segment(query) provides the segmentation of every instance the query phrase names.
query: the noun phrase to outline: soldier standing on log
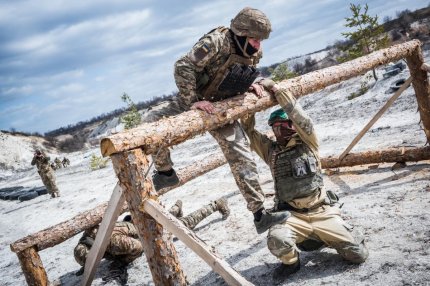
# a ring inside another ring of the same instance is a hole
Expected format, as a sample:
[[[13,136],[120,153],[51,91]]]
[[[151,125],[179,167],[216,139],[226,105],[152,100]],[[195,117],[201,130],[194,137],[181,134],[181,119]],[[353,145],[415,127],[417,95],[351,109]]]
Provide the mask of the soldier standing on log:
[[[276,269],[273,274],[275,280],[280,280],[300,269],[299,253],[298,249],[308,251],[318,249],[325,246],[334,248],[343,258],[353,263],[363,263],[368,256],[368,251],[364,244],[364,235],[355,230],[341,218],[338,197],[333,192],[324,190],[319,153],[319,145],[312,121],[299,104],[291,93],[284,89],[279,88],[272,80],[266,79],[260,83],[269,91],[274,94],[282,108],[271,113],[269,121],[277,141],[272,140],[254,129],[255,123],[254,115],[248,116],[242,119],[242,124],[251,141],[251,147],[270,167],[275,185],[275,209],[288,211],[292,214],[286,221],[271,227],[268,233],[268,247],[272,254],[279,258],[282,262],[281,266]]]
[[[147,115],[145,121],[149,122],[158,120],[166,116],[172,116],[191,109],[196,109],[211,113],[215,112],[212,102],[220,101],[253,89],[257,96],[262,96],[262,87],[253,83],[259,74],[255,67],[262,57],[261,42],[269,37],[271,30],[271,23],[265,14],[259,10],[247,7],[241,10],[231,21],[230,28],[222,27],[215,28],[203,36],[186,55],[182,56],[175,64],[174,78],[180,93],[166,106]],[[229,164],[237,185],[247,203],[247,207],[254,215],[254,222],[258,233],[263,233],[271,226],[285,220],[289,215],[285,212],[271,213],[266,211],[264,207],[264,194],[259,183],[257,169],[251,153],[249,143],[239,122],[235,121],[225,126],[209,132],[217,141]],[[156,171],[153,176],[154,186],[156,190],[177,184],[179,180],[174,169],[169,150],[162,147],[154,160]]]
[[[130,215],[126,215],[123,220],[116,222],[110,238],[110,240],[104,255],[107,260],[111,260],[110,271],[109,275],[103,279],[106,281],[113,279],[126,284],[127,277],[126,266],[142,255],[143,251],[143,247],[139,239],[137,230],[133,224]],[[190,229],[194,229],[198,223],[218,210],[224,220],[228,218],[230,211],[226,198],[220,198],[199,209],[184,217],[182,207],[182,201],[178,200],[170,209],[169,212],[180,220],[184,225]],[[85,230],[74,250],[74,255],[75,259],[82,267],[75,275],[83,274],[85,263],[89,252],[95,240],[98,229],[98,226]]]
[[[32,166],[36,165],[38,170],[38,172],[41,178],[43,183],[47,189],[50,194],[52,198],[58,197],[61,195],[60,194],[55,182],[55,175],[53,170],[49,162],[50,158],[48,157],[38,149],[35,150],[34,156],[31,162]]]

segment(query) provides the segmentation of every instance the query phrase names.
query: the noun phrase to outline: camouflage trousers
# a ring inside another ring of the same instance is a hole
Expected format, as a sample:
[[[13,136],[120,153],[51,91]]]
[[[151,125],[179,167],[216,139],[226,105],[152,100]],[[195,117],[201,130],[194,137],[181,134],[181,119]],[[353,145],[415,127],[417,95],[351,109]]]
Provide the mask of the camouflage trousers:
[[[218,143],[229,165],[237,185],[242,195],[246,200],[248,210],[255,212],[263,208],[264,198],[264,194],[260,186],[256,164],[252,157],[252,155],[249,142],[239,122],[236,121],[223,127],[209,132],[215,139]],[[178,100],[172,100],[163,107],[156,110],[149,111],[144,117],[144,122],[153,122],[168,116],[172,116],[187,111],[187,108],[182,105]],[[172,169],[173,165],[168,148],[163,148],[159,150],[158,155],[154,160],[155,167],[159,171],[166,171]]]
[[[178,218],[186,227],[190,229],[194,229],[198,223],[199,223],[207,217],[214,213],[214,212],[218,211],[218,207],[216,206],[215,202],[211,202],[211,203],[199,209],[184,217],[178,217]],[[178,208],[175,204],[169,211],[171,214],[177,217],[179,212]]]
[[[113,234],[108,245],[104,255],[105,259],[118,261],[126,264],[130,263],[142,255],[143,251],[143,247],[139,239],[136,239],[129,236],[118,234]],[[84,266],[89,252],[91,247],[83,242],[80,241],[74,250],[74,256],[76,261],[82,266]]]
[[[56,185],[54,173],[51,170],[47,172],[43,172],[39,171],[39,174],[41,178],[43,183],[47,189],[47,190],[51,196],[58,195],[59,193],[59,191]]]
[[[305,250],[315,250],[322,246],[334,248],[344,259],[353,263],[361,263],[365,261],[368,256],[368,251],[364,243],[364,235],[345,222],[341,217],[339,208],[327,206],[323,206],[306,213],[302,213],[291,211],[291,215],[285,223],[272,226],[269,230],[267,243],[270,252],[281,260],[285,264],[294,264],[298,259],[298,253],[300,249]]]

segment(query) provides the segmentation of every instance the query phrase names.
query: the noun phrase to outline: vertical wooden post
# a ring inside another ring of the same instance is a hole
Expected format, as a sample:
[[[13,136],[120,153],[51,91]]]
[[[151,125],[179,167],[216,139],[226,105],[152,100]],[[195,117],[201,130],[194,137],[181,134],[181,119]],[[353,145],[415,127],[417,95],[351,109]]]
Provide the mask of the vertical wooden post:
[[[411,55],[406,58],[410,73],[413,79],[412,83],[417,99],[420,116],[427,139],[427,143],[430,143],[430,87],[427,72],[422,69],[424,62],[421,48],[422,47],[418,46]]]
[[[138,231],[153,279],[154,285],[186,285],[185,277],[181,268],[175,248],[168,233],[163,231],[163,227],[154,219],[149,215],[139,210],[142,202],[149,198],[157,200],[158,196],[153,187],[151,179],[143,177],[149,168],[149,162],[147,157],[140,148],[129,151],[115,154],[111,156],[114,169],[118,177],[131,213],[133,221]]]
[[[35,246],[26,249],[17,253],[18,258],[27,283],[28,285],[33,286],[45,286],[49,283],[47,275]]]

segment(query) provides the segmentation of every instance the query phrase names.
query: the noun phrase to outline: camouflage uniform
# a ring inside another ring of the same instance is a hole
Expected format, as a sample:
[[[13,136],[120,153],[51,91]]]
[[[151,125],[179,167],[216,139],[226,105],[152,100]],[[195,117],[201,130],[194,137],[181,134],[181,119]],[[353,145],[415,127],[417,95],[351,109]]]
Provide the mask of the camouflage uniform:
[[[293,123],[297,132],[284,147],[254,129],[255,123],[254,116],[242,119],[242,123],[251,141],[251,147],[270,167],[274,178],[276,195],[276,207],[280,210],[289,210],[291,215],[286,222],[270,227],[268,235],[268,247],[272,254],[279,258],[285,265],[292,265],[298,262],[298,249],[309,250],[307,246],[311,245],[319,247],[324,245],[334,248],[345,259],[354,263],[361,263],[368,257],[368,251],[364,244],[364,237],[353,234],[352,229],[340,216],[340,209],[328,199],[327,194],[323,187],[321,172],[321,164],[318,153],[319,146],[312,122],[291,93],[284,89],[279,89],[275,95],[279,103]],[[281,156],[290,158],[283,161]],[[293,158],[287,156],[292,156],[296,154]]]
[[[129,222],[124,222],[116,222],[110,238],[110,240],[103,257],[109,260],[113,260],[127,264],[133,261],[137,258],[141,256],[143,252],[143,248],[138,236],[137,230],[133,224]],[[86,230],[74,250],[74,256],[76,261],[82,266],[84,266],[87,256],[94,241],[98,230],[98,226],[93,228]]]
[[[58,197],[59,195],[59,191],[56,185],[55,180],[55,176],[52,168],[51,167],[49,161],[51,159],[43,154],[39,155],[39,156],[35,155],[32,160],[31,164],[32,166],[36,165],[38,170],[38,172],[41,178],[43,183],[52,197]]]
[[[64,157],[62,161],[62,164],[64,168],[65,168],[70,165],[70,160],[65,157]]]
[[[54,160],[55,165],[56,163],[56,168],[59,169],[63,168],[62,167],[62,163],[61,161],[57,156]]]
[[[190,229],[194,229],[198,223],[199,223],[207,217],[214,213],[214,212],[218,211],[222,214],[222,218],[226,220],[230,213],[226,198],[222,198],[208,204],[186,216],[182,217],[183,214],[182,209],[182,203],[179,199],[176,204],[168,211],[173,215],[179,219],[186,227]]]
[[[219,75],[228,68],[228,65],[239,63],[246,67],[255,67],[262,55],[261,51],[249,58],[244,57],[237,54],[231,30],[220,26],[203,36],[194,46],[189,53],[183,56],[176,62],[174,75],[176,83],[179,89],[179,95],[170,101],[168,105],[147,115],[147,122],[156,121],[166,116],[172,116],[188,110],[194,102],[205,100],[213,102],[233,96],[210,88],[211,83],[219,79]],[[228,162],[239,189],[247,202],[247,206],[250,211],[255,212],[263,207],[264,195],[259,184],[257,169],[251,153],[249,143],[239,123],[235,121],[223,127],[209,132],[218,143]],[[168,149],[161,149],[154,161],[157,171],[164,171],[172,169],[173,164]]]

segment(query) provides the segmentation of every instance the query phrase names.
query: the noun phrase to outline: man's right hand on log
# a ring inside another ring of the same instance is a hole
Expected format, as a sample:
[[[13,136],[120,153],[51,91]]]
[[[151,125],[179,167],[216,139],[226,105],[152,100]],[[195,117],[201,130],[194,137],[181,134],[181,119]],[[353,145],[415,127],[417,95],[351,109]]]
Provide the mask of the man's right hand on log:
[[[214,105],[211,102],[207,101],[199,101],[197,102],[196,102],[192,105],[191,109],[197,109],[202,110],[210,114],[214,113],[215,109]]]

